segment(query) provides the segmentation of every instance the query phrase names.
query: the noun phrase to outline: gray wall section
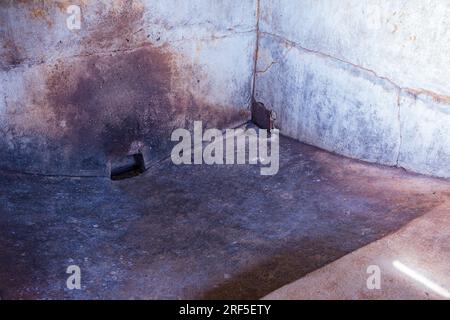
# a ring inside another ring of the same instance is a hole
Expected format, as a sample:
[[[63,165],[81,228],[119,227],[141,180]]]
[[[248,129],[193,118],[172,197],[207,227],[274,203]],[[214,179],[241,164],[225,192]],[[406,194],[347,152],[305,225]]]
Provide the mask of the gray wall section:
[[[369,0],[362,1],[306,0],[295,1],[285,0],[260,0],[259,47],[256,80],[256,98],[277,112],[277,124],[285,134],[316,146],[350,157],[388,165],[397,165],[419,173],[450,178],[450,57],[448,53],[450,40],[450,1],[395,1]]]
[[[402,141],[399,161],[399,165],[409,170],[422,173],[424,174],[450,178],[450,104],[446,104],[438,103],[428,96],[425,95],[417,97],[407,94],[403,94],[401,98],[401,111]]]
[[[320,52],[376,72],[378,76],[387,78],[404,88],[414,88],[432,91],[438,94],[450,96],[450,57],[448,53],[450,40],[450,2],[446,0],[335,0],[260,0],[261,13],[260,30],[282,36],[311,50]]]
[[[81,0],[82,20],[81,30],[70,31],[66,26],[67,8],[73,1],[2,1],[0,5],[0,28],[2,43],[0,47],[0,148],[0,167],[4,169],[56,175],[107,175],[109,162],[142,149],[148,161],[156,161],[169,154],[171,149],[170,135],[175,128],[191,128],[193,121],[202,120],[206,126],[224,128],[248,120],[251,97],[256,39],[256,1],[162,0],[132,0],[115,1]]]

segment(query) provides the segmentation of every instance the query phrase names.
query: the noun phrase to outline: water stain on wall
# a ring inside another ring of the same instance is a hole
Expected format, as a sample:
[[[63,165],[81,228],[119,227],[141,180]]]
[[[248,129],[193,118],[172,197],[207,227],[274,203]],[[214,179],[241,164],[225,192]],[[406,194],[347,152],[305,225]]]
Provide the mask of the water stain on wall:
[[[157,49],[147,46],[134,51],[107,56],[90,56],[71,65],[63,64],[57,65],[49,72],[46,84],[48,90],[46,97],[48,105],[46,111],[52,113],[56,125],[63,128],[55,128],[56,136],[64,131],[63,139],[67,141],[67,145],[74,150],[85,148],[106,152],[108,157],[125,155],[133,141],[147,139],[156,148],[162,135],[168,136],[168,127],[176,111],[169,102],[170,82],[171,77],[170,56]]]
[[[204,120],[205,126],[224,128],[248,117],[245,112],[215,105],[191,89],[201,81],[207,81],[208,74],[202,75],[201,67],[184,60],[182,55],[168,45],[155,44],[145,36],[144,19],[145,8],[140,1],[127,0],[111,2],[80,3],[85,16],[83,21],[84,27],[77,35],[79,46],[79,54],[32,67],[23,80],[25,96],[23,101],[13,101],[8,108],[16,112],[8,115],[7,126],[8,138],[0,140],[1,147],[9,151],[0,160],[1,166],[13,170],[54,174],[83,175],[108,175],[109,163],[138,151],[146,154],[146,162],[157,161],[169,155],[174,142],[169,141],[173,130],[180,127],[190,128],[194,120]],[[32,3],[26,12],[34,12],[33,19],[48,19],[46,12],[36,9],[36,3]],[[57,13],[64,9],[60,0]]]
[[[131,48],[136,46],[138,42],[146,40],[143,32],[143,20],[145,9],[140,1],[127,0],[125,1],[115,2],[110,6],[102,2],[97,3],[95,15],[85,19],[83,21],[88,36],[82,40],[82,53],[86,53],[102,51],[110,49],[123,48]]]

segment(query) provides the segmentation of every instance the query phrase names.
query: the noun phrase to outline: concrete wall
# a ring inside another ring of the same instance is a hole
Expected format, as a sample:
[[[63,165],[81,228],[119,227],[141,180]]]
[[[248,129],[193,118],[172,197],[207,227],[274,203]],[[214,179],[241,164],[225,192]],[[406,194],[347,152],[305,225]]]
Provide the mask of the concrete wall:
[[[397,165],[416,172],[450,178],[450,54],[450,2],[438,0],[385,1],[381,0],[259,0],[259,42],[255,97],[277,112],[277,124],[285,134],[316,146],[351,157],[388,165]]]
[[[145,154],[147,162],[155,161],[170,153],[170,135],[173,129],[181,127],[190,128],[194,120],[202,120],[209,127],[227,127],[249,119],[248,109],[251,98],[256,38],[256,0],[227,1],[193,0],[138,0],[104,1],[100,0],[64,1],[9,1],[0,2],[0,149],[0,168],[41,174],[74,175],[108,175],[108,164],[115,159],[140,150]],[[66,25],[67,7],[72,4],[80,4],[82,13],[81,30],[69,30]]]
[[[111,161],[141,150],[148,162],[156,161],[169,154],[172,144],[169,140],[172,130],[181,127],[190,128],[194,120],[203,120],[206,126],[224,128],[249,119],[248,108],[251,101],[257,34],[259,39],[254,96],[277,112],[276,125],[287,135],[316,146],[350,157],[388,165],[397,165],[417,172],[450,178],[450,2],[438,0],[385,1],[381,0],[243,0],[239,1],[181,0],[83,0],[78,2],[82,10],[81,31],[66,28],[67,8],[73,1],[9,1],[0,2],[0,169],[59,175],[108,175]]]

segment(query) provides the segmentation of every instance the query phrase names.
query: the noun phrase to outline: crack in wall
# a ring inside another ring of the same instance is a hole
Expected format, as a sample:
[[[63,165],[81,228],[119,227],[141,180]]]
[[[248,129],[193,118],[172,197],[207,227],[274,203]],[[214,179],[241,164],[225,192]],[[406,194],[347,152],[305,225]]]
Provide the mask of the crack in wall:
[[[157,43],[148,43],[144,42],[135,46],[127,48],[120,48],[111,50],[97,51],[88,52],[83,54],[78,54],[63,56],[53,57],[49,57],[49,59],[36,59],[26,58],[19,64],[11,65],[7,65],[4,71],[9,72],[7,71],[18,69],[25,66],[31,67],[54,63],[59,60],[64,59],[68,59],[85,58],[93,56],[107,56],[112,54],[121,53],[129,53],[150,46],[157,46]],[[249,29],[251,30],[236,31],[221,35],[217,36],[216,35],[212,35],[208,37],[200,38],[193,37],[189,38],[184,38],[173,40],[166,41],[159,46],[162,46],[165,44],[171,44],[183,42],[188,41],[194,41],[205,42],[212,41],[229,38],[241,34],[254,33],[257,29]],[[139,30],[135,32],[140,32]]]
[[[273,61],[265,68],[261,70],[257,70],[256,72],[257,74],[261,74],[265,73],[270,70],[272,66],[276,64],[280,64],[284,61],[286,57],[292,49],[294,47],[291,47],[285,51],[282,57],[279,61]]]
[[[257,70],[256,72],[257,74],[266,73],[273,65],[281,63],[277,61],[272,61],[265,69],[261,70]]]
[[[264,31],[259,31],[259,33],[265,35],[270,36],[284,42],[301,50],[307,53],[313,54],[321,57],[326,58],[346,64],[363,71],[367,72],[371,74],[378,79],[386,81],[397,89],[405,93],[410,94],[417,98],[419,95],[423,95],[431,97],[435,101],[439,103],[446,103],[450,104],[450,96],[442,95],[432,91],[420,88],[418,90],[417,88],[403,87],[394,81],[387,77],[381,76],[375,71],[371,69],[367,68],[343,59],[338,58],[333,56],[319,51],[313,50],[303,47],[300,43],[287,39],[280,35]]]
[[[401,97],[404,94],[410,95],[416,99],[421,95],[431,98],[437,103],[450,104],[450,97],[433,92],[429,90],[403,87],[387,77],[381,76],[375,71],[367,68],[322,52],[309,49],[304,47],[299,43],[285,38],[285,37],[272,33],[258,30],[259,35],[266,35],[277,39],[287,44],[291,47],[284,55],[285,58],[287,54],[293,47],[301,50],[306,53],[315,55],[325,59],[329,59],[343,63],[357,69],[368,73],[377,79],[388,82],[397,92],[397,105],[398,111],[397,118],[399,131],[398,144],[398,149],[395,162],[395,166],[401,168],[400,164],[400,160],[402,152],[403,139],[403,129],[401,115],[402,106]],[[273,61],[263,70],[255,72],[255,79],[258,74],[266,73],[272,66],[281,62],[282,61]]]
[[[256,0],[256,23],[255,30],[256,28],[255,41],[256,41],[255,45],[253,72],[252,90],[251,99],[253,101],[255,101],[256,85],[257,68],[257,64],[259,57],[259,49],[260,27],[260,8],[261,10],[260,4],[260,0]]]
[[[172,40],[167,40],[160,43],[170,44],[187,41],[212,41],[231,37],[240,34],[254,33],[256,42],[254,51],[252,87],[250,98],[254,102],[258,75],[268,72],[275,64],[279,64],[283,62],[291,49],[296,48],[306,53],[315,55],[324,59],[329,59],[334,61],[338,61],[351,67],[365,72],[378,79],[390,84],[397,91],[397,99],[399,135],[398,151],[395,162],[398,168],[402,150],[403,139],[402,120],[401,118],[402,104],[401,98],[402,94],[407,94],[418,99],[419,96],[430,97],[435,101],[439,103],[450,103],[450,97],[429,90],[403,87],[390,78],[382,76],[374,70],[365,67],[320,51],[309,49],[303,46],[298,42],[292,41],[280,35],[260,30],[261,8],[260,0],[255,0],[255,27],[248,30],[238,31],[234,30],[242,25],[231,26],[226,30],[220,30],[216,33],[223,33],[220,35],[211,34],[211,36],[202,38],[189,37]],[[258,63],[260,59],[260,39],[261,35],[266,35],[272,37],[289,45],[289,47],[283,54],[283,58],[277,61],[273,61],[262,70],[258,70]],[[97,52],[88,52],[81,54],[69,55],[61,57],[51,57],[47,60],[27,59],[20,64],[11,66],[12,70],[28,63],[28,67],[54,62],[55,59],[68,59],[108,55],[115,53],[125,53],[132,52],[148,46],[151,44],[143,42],[132,47],[120,48],[113,50],[105,50]],[[183,26],[211,25],[216,26],[209,20],[205,22],[197,24],[189,24],[185,23]],[[143,27],[131,33],[134,35],[145,31]],[[169,31],[176,28],[168,28]],[[7,103],[5,94],[5,105]]]

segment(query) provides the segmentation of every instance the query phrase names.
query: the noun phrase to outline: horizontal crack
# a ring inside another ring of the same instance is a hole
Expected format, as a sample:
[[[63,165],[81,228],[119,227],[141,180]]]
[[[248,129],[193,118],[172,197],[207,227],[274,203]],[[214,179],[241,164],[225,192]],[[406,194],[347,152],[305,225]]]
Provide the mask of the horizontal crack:
[[[293,41],[287,39],[282,36],[264,31],[260,31],[261,34],[267,35],[278,39],[292,46],[300,49],[308,53],[317,55],[326,58],[341,62],[349,65],[355,68],[362,70],[371,74],[375,77],[379,79],[383,80],[387,82],[402,92],[413,95],[415,97],[421,95],[425,95],[431,97],[435,101],[441,103],[450,103],[450,96],[443,95],[429,90],[412,88],[407,87],[403,87],[387,77],[379,76],[375,71],[353,63],[333,56],[319,51],[313,50],[303,47],[300,43]]]
[[[142,44],[134,46],[131,48],[122,48],[111,50],[102,51],[94,52],[89,52],[82,54],[69,55],[65,56],[57,57],[51,57],[47,60],[39,59],[40,60],[27,58],[23,60],[20,64],[10,65],[5,66],[6,71],[17,69],[26,64],[30,67],[37,66],[45,64],[54,63],[58,60],[63,59],[84,58],[92,56],[99,56],[108,55],[116,53],[122,53],[131,52],[156,44],[150,43],[142,43]],[[232,32],[225,34],[219,36],[213,35],[209,37],[199,38],[191,37],[193,38],[183,38],[175,40],[163,42],[166,44],[170,44],[193,40],[203,42],[218,40],[228,38],[238,34],[243,34],[256,32],[255,28],[250,30]]]

